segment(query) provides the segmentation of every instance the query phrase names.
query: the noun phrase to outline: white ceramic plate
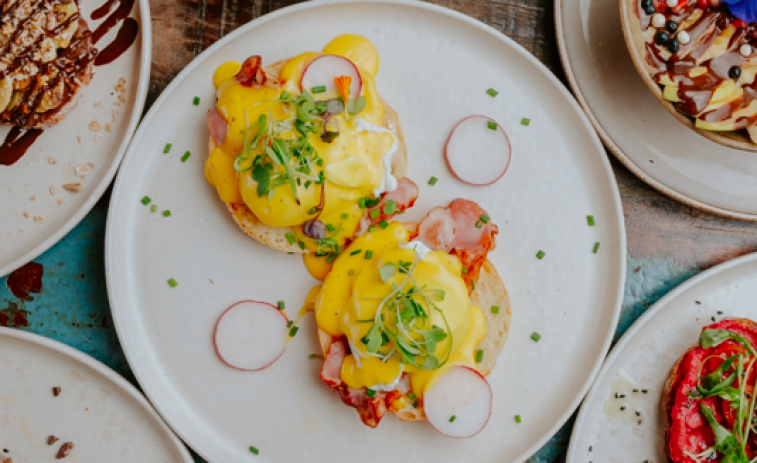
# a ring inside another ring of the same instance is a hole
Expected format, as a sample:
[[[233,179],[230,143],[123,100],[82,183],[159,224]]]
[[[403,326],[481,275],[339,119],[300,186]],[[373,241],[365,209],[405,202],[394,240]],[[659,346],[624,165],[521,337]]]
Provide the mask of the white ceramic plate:
[[[151,27],[148,0],[138,0],[130,13],[139,23],[140,31],[133,45],[118,59],[106,65],[95,67],[92,82],[78,93],[77,106],[70,111],[62,122],[44,132],[18,162],[11,166],[0,166],[0,278],[46,251],[80,222],[100,198],[112,180],[141,117],[148,88],[151,59]],[[90,162],[94,167],[85,178],[82,191],[76,194],[64,190],[61,185],[80,182],[74,168]],[[90,21],[90,14],[106,0],[88,0],[81,3],[82,12],[92,31],[104,20]],[[114,39],[120,27],[121,22],[96,44],[101,49]],[[0,144],[4,139],[10,128],[0,126]],[[121,78],[125,79],[125,93],[116,89]],[[89,125],[94,121],[100,125],[100,131],[93,131]],[[50,194],[53,186],[58,188],[56,195]]]
[[[755,319],[754,302],[757,298],[757,254],[751,254],[714,267],[685,282],[661,299],[635,322],[612,350],[582,406],[574,426],[566,462],[584,463],[588,461],[615,463],[644,461],[661,462],[667,461],[663,449],[663,433],[658,408],[663,386],[673,364],[688,348],[697,343],[702,327],[724,318],[741,317]],[[631,394],[632,400],[616,400],[613,395],[620,389],[616,379],[619,373],[641,388],[648,388],[648,394]],[[625,416],[615,410],[627,405]],[[642,424],[638,425],[636,410],[641,412]],[[607,405],[611,413],[604,411]]]
[[[66,461],[79,462],[107,461],[111,463],[143,461],[169,463],[193,461],[186,448],[163,422],[144,397],[128,382],[104,365],[74,349],[51,339],[13,329],[0,327],[0,451],[6,450],[15,463],[52,461],[63,443],[72,442],[75,446]],[[61,438],[56,444],[49,446],[46,439],[51,435]],[[55,397],[52,392],[53,387],[61,387],[60,395]]]
[[[618,193],[605,153],[580,108],[549,71],[505,36],[461,14],[421,2],[312,2],[278,11],[237,30],[192,62],[161,96],[139,129],[114,188],[106,238],[107,282],[115,323],[128,360],[148,396],[178,434],[201,455],[213,462],[241,461],[249,456],[248,445],[258,446],[265,461],[288,462],[304,458],[314,461],[523,461],[551,437],[579,403],[608,348],[618,316],[625,275],[625,235]],[[480,202],[500,228],[497,249],[490,255],[509,289],[514,311],[511,336],[490,379],[495,394],[493,418],[483,433],[469,440],[446,439],[425,423],[401,423],[389,416],[373,431],[318,380],[319,363],[307,357],[318,350],[313,319],[308,316],[282,359],[262,372],[243,373],[224,366],[213,351],[212,334],[216,319],[229,304],[242,299],[283,300],[294,313],[314,283],[300,259],[263,247],[240,231],[202,174],[207,146],[206,111],[215,103],[211,77],[218,64],[259,52],[268,63],[309,50],[320,50],[332,37],[345,32],[363,33],[375,43],[382,58],[377,87],[400,115],[410,155],[410,175],[421,187],[420,199],[406,220],[420,219],[429,208],[462,196]],[[476,112],[491,115],[509,132],[515,156],[508,172],[496,185],[481,188],[464,185],[449,174],[442,155],[447,136],[457,121]],[[168,219],[139,202],[145,196],[173,214]],[[202,100],[200,107],[186,107],[197,94]],[[587,214],[596,216],[597,227],[587,227]],[[538,344],[529,339],[534,330],[544,335]],[[485,91],[492,86],[501,92],[494,100]],[[166,142],[174,143],[170,155],[162,154]],[[185,164],[179,160],[188,149],[193,154]],[[431,175],[440,178],[434,187],[426,184]],[[596,241],[602,242],[598,255],[591,252]],[[519,124],[523,116],[532,119],[529,127]],[[541,248],[547,253],[542,261],[534,256]],[[166,283],[169,277],[178,280],[176,289]]]
[[[555,0],[555,17],[560,55],[572,89],[606,145],[629,170],[656,189],[690,206],[721,215],[747,220],[757,220],[757,156],[753,153],[727,148],[703,137],[684,126],[659,103],[643,82],[634,67],[624,41],[616,1],[584,0]]]

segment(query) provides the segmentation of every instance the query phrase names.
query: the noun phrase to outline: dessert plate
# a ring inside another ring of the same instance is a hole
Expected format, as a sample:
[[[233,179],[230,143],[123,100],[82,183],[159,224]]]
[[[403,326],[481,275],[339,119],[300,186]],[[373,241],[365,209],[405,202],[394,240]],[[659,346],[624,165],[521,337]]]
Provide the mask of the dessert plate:
[[[172,463],[193,461],[186,448],[163,422],[144,397],[128,382],[104,365],[77,350],[53,340],[18,330],[0,327],[0,451],[15,462],[29,462],[54,461],[57,452],[67,442],[75,444],[66,460],[81,462],[106,460],[113,463],[143,461]],[[50,435],[59,438],[52,446],[47,443]],[[58,396],[54,395],[53,388],[60,388]]]
[[[629,55],[623,36],[617,2],[605,2],[593,0],[555,0],[555,18],[560,55],[570,84],[579,102],[607,147],[629,170],[657,190],[690,206],[724,216],[746,220],[757,220],[757,156],[752,153],[725,147],[703,137],[683,125],[658,102],[639,76]]]
[[[45,130],[20,160],[11,166],[0,165],[0,277],[42,254],[79,223],[101,197],[112,180],[142,114],[148,87],[151,58],[151,27],[148,0],[132,1],[133,5],[130,15],[139,24],[139,32],[133,44],[119,57],[108,64],[95,67],[91,84],[81,89],[77,97],[78,104],[68,112],[62,122]],[[82,17],[86,18],[91,30],[110,18],[118,18],[121,7],[115,8],[113,1],[99,0],[81,2]],[[118,20],[115,26],[96,43],[99,50],[115,41],[122,24]],[[104,19],[90,20],[92,12],[104,4],[110,5],[110,13]],[[0,126],[0,143],[3,143],[10,129]],[[63,186],[81,184],[79,192],[69,191]],[[120,5],[128,5],[130,1],[123,1]]]
[[[564,87],[536,59],[499,32],[462,14],[422,2],[380,1],[307,2],[269,14],[233,32],[193,61],[163,93],[139,128],[114,187],[106,237],[106,267],[109,296],[119,339],[140,385],[170,425],[197,452],[211,462],[245,461],[253,445],[268,462],[288,462],[300,459],[341,462],[449,461],[524,462],[559,429],[578,405],[606,353],[616,325],[625,279],[625,231],[617,187],[604,150],[582,111]],[[205,115],[215,102],[212,75],[219,64],[261,53],[264,64],[322,47],[336,36],[348,32],[364,34],[377,46],[382,64],[376,81],[383,97],[398,111],[407,143],[410,167],[408,175],[420,185],[419,201],[403,218],[419,221],[430,208],[463,196],[479,203],[499,226],[498,246],[489,256],[508,288],[513,310],[510,336],[490,379],[495,394],[492,420],[481,434],[465,441],[445,438],[425,422],[401,423],[389,415],[375,430],[364,426],[353,409],[347,407],[319,381],[320,361],[308,357],[319,350],[313,317],[306,315],[283,357],[260,372],[239,372],[224,365],[215,354],[212,339],[215,322],[226,307],[242,299],[284,301],[290,313],[296,313],[315,281],[307,272],[300,257],[268,249],[241,232],[203,175],[208,139]],[[479,113],[495,118],[509,134],[514,156],[506,176],[489,187],[466,186],[450,175],[442,155],[446,138],[459,119]],[[596,226],[588,227],[586,215],[595,215]],[[495,99],[486,93],[491,86],[500,92]],[[197,95],[201,106],[186,109]],[[533,331],[543,335],[537,344],[531,338]],[[173,144],[170,154],[162,154],[167,143]],[[592,252],[596,241],[602,243],[598,254]],[[432,175],[439,179],[434,186],[427,184]],[[152,205],[142,205],[148,195]]]
[[[690,347],[697,343],[702,327],[717,319],[738,317],[755,319],[754,301],[757,296],[757,254],[750,254],[712,268],[688,280],[661,299],[636,321],[613,348],[581,408],[573,429],[566,462],[583,463],[587,461],[613,462],[641,461],[660,462],[667,461],[663,448],[663,430],[658,408],[663,386],[673,364]],[[615,392],[628,397],[615,398]]]

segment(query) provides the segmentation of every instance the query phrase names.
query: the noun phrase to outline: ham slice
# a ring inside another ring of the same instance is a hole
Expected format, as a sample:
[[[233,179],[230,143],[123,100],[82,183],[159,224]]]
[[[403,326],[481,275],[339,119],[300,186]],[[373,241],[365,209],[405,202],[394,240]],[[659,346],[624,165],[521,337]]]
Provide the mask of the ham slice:
[[[398,180],[398,187],[393,191],[383,193],[380,202],[375,206],[370,208],[366,208],[366,212],[360,223],[357,234],[363,234],[370,225],[378,224],[384,220],[388,221],[397,214],[413,206],[419,195],[419,188],[413,181],[406,177]],[[395,201],[397,208],[396,212],[389,214],[384,213],[384,208],[389,200]],[[379,214],[374,218],[370,216],[372,210],[378,210]]]
[[[341,365],[348,352],[348,347],[346,339],[343,337],[333,339],[325,358],[320,375],[321,380],[323,381],[331,387],[342,386],[341,377]]]
[[[414,238],[423,242],[432,249],[443,250],[459,258],[463,266],[467,268],[467,272],[461,276],[471,288],[470,280],[476,280],[480,267],[484,262],[489,251],[495,248],[495,236],[498,232],[498,227],[490,221],[482,224],[480,228],[476,226],[482,215],[488,215],[476,202],[464,199],[455,199],[446,208],[440,207],[432,209],[420,223],[417,234]]]
[[[206,119],[209,130],[214,140],[217,145],[223,145],[227,135],[228,129],[228,124],[218,109],[215,106],[208,111]]]

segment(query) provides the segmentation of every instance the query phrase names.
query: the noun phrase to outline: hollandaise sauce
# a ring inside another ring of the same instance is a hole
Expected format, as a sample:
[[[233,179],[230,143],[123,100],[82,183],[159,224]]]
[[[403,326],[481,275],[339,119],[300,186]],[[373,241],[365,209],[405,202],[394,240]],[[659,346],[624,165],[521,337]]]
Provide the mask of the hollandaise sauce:
[[[394,389],[404,372],[408,374],[413,395],[420,398],[452,365],[464,365],[477,370],[475,348],[485,335],[485,319],[480,309],[471,304],[467,288],[461,276],[462,267],[458,258],[442,251],[432,251],[419,242],[409,242],[410,235],[406,227],[394,221],[388,227],[358,237],[342,255],[335,260],[333,268],[318,291],[314,306],[317,325],[331,336],[346,336],[351,352],[342,363],[341,378],[349,387],[388,391]]]
[[[286,61],[278,69],[278,75],[268,75],[263,84],[250,84],[239,80],[240,72],[247,63],[227,62],[218,67],[213,77],[218,99],[217,109],[227,125],[226,137],[221,143],[215,142],[206,163],[205,174],[224,202],[247,206],[265,225],[290,229],[286,236],[290,245],[297,245],[305,252],[307,268],[317,277],[323,277],[348,240],[354,236],[365,213],[366,202],[375,201],[384,191],[393,191],[397,183],[391,173],[390,161],[399,144],[396,133],[384,127],[384,107],[377,91],[374,79],[379,69],[378,53],[371,42],[357,35],[343,35],[336,38],[320,52],[307,52]],[[350,76],[334,75],[331,82],[323,82],[307,91],[301,89],[304,74],[313,61],[326,55],[349,59],[357,71],[358,86]],[[351,88],[358,88],[358,94],[351,94]]]

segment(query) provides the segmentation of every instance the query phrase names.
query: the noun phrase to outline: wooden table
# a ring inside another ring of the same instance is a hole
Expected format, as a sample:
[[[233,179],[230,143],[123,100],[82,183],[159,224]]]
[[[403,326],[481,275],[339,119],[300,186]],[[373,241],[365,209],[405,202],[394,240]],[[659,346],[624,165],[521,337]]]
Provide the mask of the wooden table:
[[[628,235],[628,277],[618,336],[647,308],[671,289],[700,271],[722,262],[757,249],[757,224],[721,218],[682,205],[657,192],[635,177],[610,155],[622,198]],[[0,323],[51,337],[78,348],[104,362],[136,384],[121,350],[111,321],[104,281],[103,248],[108,193],[84,220],[56,246],[35,261],[45,267],[41,292],[24,299],[12,294],[5,279],[0,279]],[[153,22],[153,61],[148,107],[173,78],[197,55],[221,37],[254,18],[295,3],[288,0],[150,0]],[[548,0],[433,0],[438,4],[463,12],[506,34],[532,53],[565,82],[557,50],[554,28],[553,3]],[[572,420],[530,461],[542,463],[564,461]]]

